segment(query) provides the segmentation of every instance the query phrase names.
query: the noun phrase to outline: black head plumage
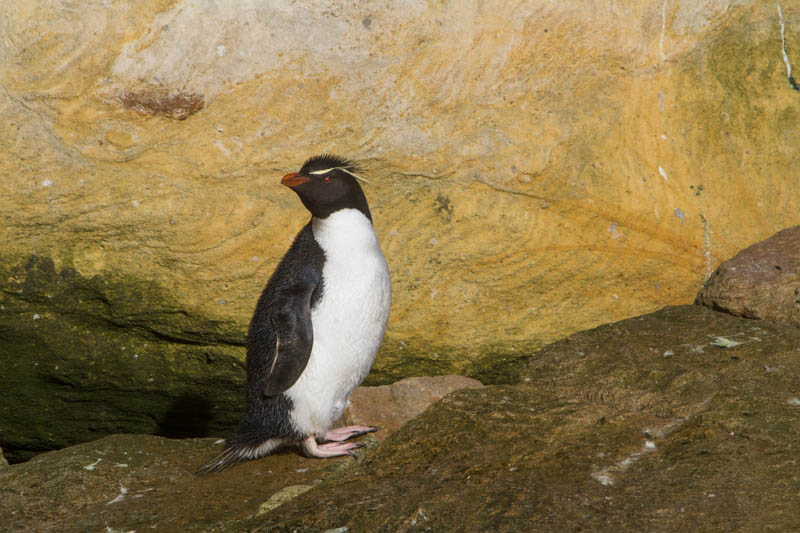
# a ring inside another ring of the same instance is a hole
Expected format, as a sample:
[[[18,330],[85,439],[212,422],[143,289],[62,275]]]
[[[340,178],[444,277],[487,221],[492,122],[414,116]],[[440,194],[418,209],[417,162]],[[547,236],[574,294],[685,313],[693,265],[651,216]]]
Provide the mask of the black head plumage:
[[[326,218],[331,214],[342,209],[356,209],[360,211],[371,221],[371,216],[365,196],[358,181],[364,179],[357,175],[357,167],[351,160],[330,154],[324,154],[309,158],[303,165],[299,172],[288,174],[282,179],[282,183],[290,187],[300,198],[306,208],[317,218]]]

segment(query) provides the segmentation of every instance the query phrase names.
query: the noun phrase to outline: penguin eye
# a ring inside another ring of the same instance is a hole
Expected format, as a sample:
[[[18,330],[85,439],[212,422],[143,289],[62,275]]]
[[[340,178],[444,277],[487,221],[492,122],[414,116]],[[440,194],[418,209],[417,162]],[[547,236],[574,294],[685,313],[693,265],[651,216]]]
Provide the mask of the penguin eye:
[[[330,176],[326,176],[324,177],[323,178],[323,182],[328,183],[331,181],[331,177]]]

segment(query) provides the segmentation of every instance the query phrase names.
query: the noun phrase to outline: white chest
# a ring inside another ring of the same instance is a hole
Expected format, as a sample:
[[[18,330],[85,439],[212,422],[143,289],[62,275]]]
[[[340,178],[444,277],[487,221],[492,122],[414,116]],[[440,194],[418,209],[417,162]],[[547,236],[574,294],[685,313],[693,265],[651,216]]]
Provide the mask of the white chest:
[[[323,294],[312,311],[313,336],[312,353],[306,368],[297,383],[287,392],[294,402],[293,419],[300,429],[307,433],[324,433],[341,414],[345,407],[350,394],[363,380],[369,372],[384,334],[389,315],[391,288],[388,267],[381,251],[371,223],[359,210],[340,210],[323,220],[313,219],[312,226],[315,238],[325,253]]]

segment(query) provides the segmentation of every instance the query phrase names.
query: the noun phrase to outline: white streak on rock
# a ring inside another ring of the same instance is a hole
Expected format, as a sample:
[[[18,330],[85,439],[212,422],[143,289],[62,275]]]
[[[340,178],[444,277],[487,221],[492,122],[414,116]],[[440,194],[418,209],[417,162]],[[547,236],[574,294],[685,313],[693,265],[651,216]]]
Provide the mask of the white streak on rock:
[[[225,147],[225,146],[219,139],[215,139],[212,144],[222,152],[226,157],[230,158],[231,156],[231,151]]]
[[[664,438],[673,432],[687,420],[685,419],[678,419],[655,429],[649,428],[645,429],[644,433],[647,438],[644,442],[640,450],[632,453],[620,461],[608,467],[597,470],[591,474],[591,477],[603,485],[607,486],[611,486],[616,483],[615,474],[620,474],[624,472],[628,469],[644,456],[654,452],[658,448],[654,439]]]
[[[89,465],[83,467],[83,469],[89,471],[93,471],[98,463],[101,462],[102,459],[98,458],[95,462]]]
[[[780,24],[781,37],[782,49],[782,54],[783,60],[786,66],[787,72],[787,77],[791,79],[792,73],[791,66],[786,49],[785,34],[785,25],[783,17],[780,3],[778,3],[777,8]]]
[[[106,504],[107,505],[114,504],[112,503],[117,503],[123,500],[128,491],[129,490],[121,485],[120,486],[120,494]]]
[[[744,342],[736,341],[720,336],[716,336],[714,341],[712,344],[719,347],[727,348],[731,348],[739,345],[744,344]]]
[[[705,277],[706,281],[710,277],[713,272],[712,268],[711,253],[711,234],[710,227],[706,218],[701,215],[701,218],[703,225],[704,254],[706,262],[706,268]]]

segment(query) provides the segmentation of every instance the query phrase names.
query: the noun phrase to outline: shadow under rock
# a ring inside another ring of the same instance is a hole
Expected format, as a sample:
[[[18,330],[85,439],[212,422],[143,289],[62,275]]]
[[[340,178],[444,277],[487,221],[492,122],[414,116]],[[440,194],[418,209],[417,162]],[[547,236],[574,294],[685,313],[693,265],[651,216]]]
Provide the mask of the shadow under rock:
[[[156,435],[171,438],[191,438],[208,437],[212,418],[212,401],[196,393],[184,393],[175,399],[158,425],[158,430]]]

